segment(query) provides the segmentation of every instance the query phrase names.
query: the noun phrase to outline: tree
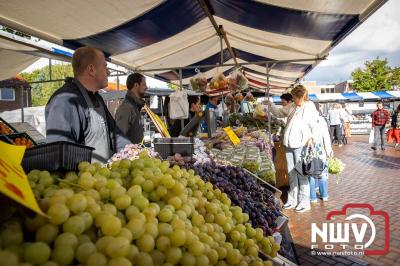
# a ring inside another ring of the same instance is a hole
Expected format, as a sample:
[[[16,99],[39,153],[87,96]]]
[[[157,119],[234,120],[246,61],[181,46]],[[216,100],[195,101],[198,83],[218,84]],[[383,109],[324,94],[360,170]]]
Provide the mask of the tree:
[[[381,60],[378,56],[375,60],[371,61],[365,61],[365,69],[359,68],[352,72],[352,77],[354,81],[353,86],[357,91],[372,91],[387,90],[392,87],[392,70],[388,64],[388,59]]]
[[[46,105],[49,99],[54,92],[65,83],[62,81],[56,81],[58,82],[53,82],[35,83],[31,84],[32,90],[32,106],[41,106]],[[45,81],[50,79],[49,65],[44,67],[36,70],[31,73],[22,73],[21,76],[29,82],[41,81]],[[52,80],[64,79],[67,77],[73,77],[73,73],[71,64],[56,64],[52,66]]]

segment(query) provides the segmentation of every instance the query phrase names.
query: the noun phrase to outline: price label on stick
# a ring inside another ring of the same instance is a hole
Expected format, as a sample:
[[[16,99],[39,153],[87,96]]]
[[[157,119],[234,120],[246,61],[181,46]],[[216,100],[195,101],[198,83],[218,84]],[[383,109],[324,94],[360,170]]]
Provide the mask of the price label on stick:
[[[4,142],[0,141],[0,192],[11,199],[41,215],[45,215],[41,210],[38,205],[31,188],[27,177],[21,165],[21,163],[26,147],[22,146],[11,145]]]
[[[238,137],[232,129],[231,127],[228,127],[224,128],[224,130],[233,144],[236,145],[240,143],[240,139]]]

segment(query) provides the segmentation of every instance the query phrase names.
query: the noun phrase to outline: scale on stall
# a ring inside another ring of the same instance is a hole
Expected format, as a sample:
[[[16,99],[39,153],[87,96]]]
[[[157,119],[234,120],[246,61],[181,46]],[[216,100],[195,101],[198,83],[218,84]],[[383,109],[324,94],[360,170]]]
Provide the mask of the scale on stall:
[[[200,125],[204,118],[204,112],[199,112],[195,114],[195,115],[190,121],[183,129],[180,134],[181,136],[190,137],[194,137],[197,135]]]

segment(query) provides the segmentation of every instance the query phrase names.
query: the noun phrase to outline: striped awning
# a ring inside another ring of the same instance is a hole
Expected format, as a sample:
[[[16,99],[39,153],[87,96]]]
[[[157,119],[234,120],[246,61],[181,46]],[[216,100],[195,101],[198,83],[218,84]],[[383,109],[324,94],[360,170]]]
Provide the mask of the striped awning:
[[[377,91],[375,92],[362,92],[334,93],[314,94],[310,94],[309,97],[311,101],[320,102],[347,102],[368,101],[391,100],[400,100],[400,91]],[[280,96],[274,96],[271,100],[275,103],[280,103],[281,101]]]
[[[299,80],[319,63],[318,59],[326,57],[329,51],[382,5],[387,0],[256,0],[124,0],[106,1],[90,0],[82,1],[78,0],[60,1],[45,0],[41,1],[21,0],[17,1],[0,1],[0,23],[46,40],[74,49],[86,45],[94,46],[103,50],[112,62],[136,70],[163,69],[221,63],[220,40],[215,25],[221,25],[232,48],[233,57],[224,41],[223,46],[223,63],[235,63],[234,58],[240,63],[266,61],[276,61],[270,73],[270,84],[273,89],[281,91]],[[243,69],[250,80],[250,86],[259,89],[265,88],[265,81],[266,65],[246,65]],[[177,82],[179,76],[175,72],[166,70],[146,71],[146,73],[161,79]],[[210,79],[216,71],[224,72],[230,71],[232,67],[205,67],[199,69]],[[183,83],[188,85],[190,77],[196,74],[195,69],[183,70]],[[301,59],[309,59],[309,61],[295,62]],[[292,62],[281,62],[286,59]]]

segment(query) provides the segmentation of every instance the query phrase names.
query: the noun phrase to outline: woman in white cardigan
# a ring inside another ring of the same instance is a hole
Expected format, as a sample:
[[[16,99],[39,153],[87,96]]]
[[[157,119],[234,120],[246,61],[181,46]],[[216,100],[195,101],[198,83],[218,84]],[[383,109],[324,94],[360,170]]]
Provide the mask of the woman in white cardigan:
[[[295,170],[295,166],[302,163],[302,157],[304,149],[307,145],[315,140],[317,135],[318,120],[319,114],[313,102],[309,101],[307,89],[301,85],[297,85],[291,92],[294,102],[284,107],[276,107],[273,103],[269,103],[271,108],[271,112],[276,116],[282,118],[287,117],[287,122],[283,138],[283,144],[286,149],[286,157],[289,176],[289,182],[290,188],[287,203],[282,207],[285,209],[290,209],[295,208],[296,212],[302,212],[310,210],[310,194],[309,177],[301,175]]]

